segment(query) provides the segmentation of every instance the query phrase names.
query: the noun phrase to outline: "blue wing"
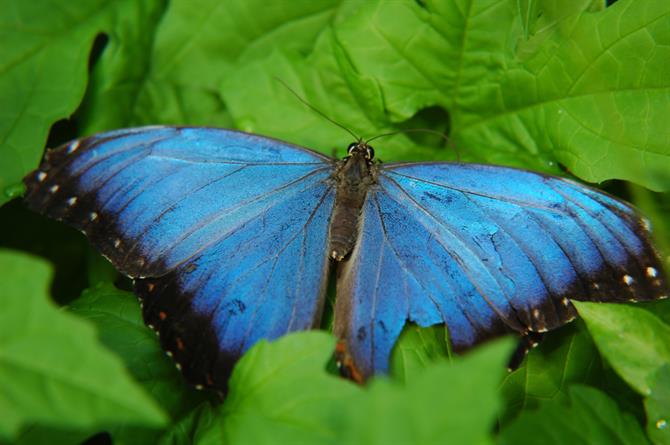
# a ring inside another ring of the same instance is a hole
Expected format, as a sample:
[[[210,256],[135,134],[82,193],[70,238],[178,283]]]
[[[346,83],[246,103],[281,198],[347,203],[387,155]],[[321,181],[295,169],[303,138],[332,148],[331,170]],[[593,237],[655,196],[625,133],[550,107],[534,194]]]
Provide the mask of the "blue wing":
[[[195,128],[149,127],[108,133],[88,138],[48,153],[40,169],[28,176],[26,202],[34,210],[65,221],[86,233],[90,240],[120,270],[136,280],[136,291],[143,300],[144,320],[160,334],[162,346],[173,356],[191,383],[223,388],[233,362],[259,338],[275,338],[287,332],[310,328],[319,322],[327,275],[327,231],[335,193],[330,182],[332,160],[319,154],[270,139],[227,130]]]
[[[336,331],[341,338],[345,338],[354,361],[364,375],[386,371],[391,350],[407,319],[423,326],[446,323],[453,346],[458,350],[507,331],[542,332],[564,324],[577,314],[569,300],[624,301],[660,298],[669,291],[663,280],[658,257],[649,243],[647,225],[629,206],[605,194],[563,179],[503,167],[441,163],[437,164],[386,164],[380,170],[377,185],[369,192],[363,211],[358,241],[349,261],[341,266],[336,311]]]

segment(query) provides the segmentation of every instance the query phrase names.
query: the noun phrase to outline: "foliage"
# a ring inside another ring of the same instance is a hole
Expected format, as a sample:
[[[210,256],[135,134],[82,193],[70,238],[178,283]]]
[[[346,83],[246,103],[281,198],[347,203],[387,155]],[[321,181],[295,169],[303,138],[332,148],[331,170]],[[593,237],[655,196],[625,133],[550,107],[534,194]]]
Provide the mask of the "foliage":
[[[572,176],[587,182],[626,180],[606,184],[608,190],[633,200],[653,220],[660,249],[670,244],[670,126],[666,123],[670,100],[670,4],[663,0],[620,0],[607,8],[601,0],[444,0],[402,1],[336,0],[276,2],[253,0],[32,1],[0,0],[0,205],[20,194],[20,178],[38,164],[45,146],[97,131],[146,124],[208,125],[239,128],[341,155],[351,137],[299,102],[276,78],[283,80],[309,103],[360,135],[371,136],[404,128],[426,128],[449,133],[449,142],[427,134],[405,133],[378,140],[376,149],[384,160],[456,159],[509,165]],[[112,270],[77,237],[25,211],[17,201],[0,208],[0,245],[13,247],[0,253],[0,442],[38,443],[47,436],[52,443],[79,441],[106,430],[115,442],[212,443],[315,442],[523,443],[550,436],[556,443],[670,443],[670,350],[670,306],[665,301],[639,307],[579,304],[584,321],[551,333],[518,370],[504,376],[504,364],[511,348],[508,341],[491,343],[461,358],[450,353],[444,328],[407,328],[393,354],[391,376],[378,378],[362,389],[327,372],[334,339],[324,333],[303,333],[254,347],[235,368],[226,400],[187,387],[141,321],[138,305]],[[68,307],[60,311],[47,298],[50,277],[56,274],[50,293]],[[53,267],[25,252],[51,259]]]

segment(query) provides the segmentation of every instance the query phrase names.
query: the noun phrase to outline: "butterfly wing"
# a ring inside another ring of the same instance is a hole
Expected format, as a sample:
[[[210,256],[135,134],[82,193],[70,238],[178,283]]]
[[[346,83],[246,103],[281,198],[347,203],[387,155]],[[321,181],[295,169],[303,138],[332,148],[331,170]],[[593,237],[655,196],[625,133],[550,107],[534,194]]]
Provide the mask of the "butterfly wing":
[[[576,315],[570,299],[596,301],[625,301],[654,299],[667,295],[668,287],[662,276],[660,262],[649,241],[648,224],[629,206],[603,193],[567,180],[504,167],[466,164],[435,163],[431,164],[388,164],[381,167],[376,185],[370,190],[363,210],[358,241],[349,261],[341,265],[335,326],[339,336],[346,339],[349,352],[363,375],[386,371],[391,350],[407,319],[422,326],[446,323],[453,347],[462,350],[490,337],[509,331],[542,332],[564,324]]]
[[[326,254],[328,225],[335,195],[330,180],[332,160],[319,154],[270,139],[227,130],[195,128],[149,127],[101,134],[49,152],[39,169],[26,177],[28,207],[65,222],[84,232],[95,246],[120,270],[135,280],[136,291],[143,300],[144,320],[159,333],[162,345],[173,356],[189,381],[197,385],[224,388],[233,362],[260,338],[275,338],[287,332],[310,328],[319,323],[328,265]]]

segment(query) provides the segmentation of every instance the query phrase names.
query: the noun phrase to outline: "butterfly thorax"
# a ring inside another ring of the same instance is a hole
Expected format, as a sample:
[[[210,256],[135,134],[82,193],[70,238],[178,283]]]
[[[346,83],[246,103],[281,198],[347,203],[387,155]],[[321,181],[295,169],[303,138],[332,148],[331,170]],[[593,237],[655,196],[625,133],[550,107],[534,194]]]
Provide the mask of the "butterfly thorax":
[[[333,176],[336,182],[336,198],[329,229],[330,257],[340,262],[353,248],[357,239],[359,218],[369,187],[376,182],[376,167],[373,161],[374,153],[373,148],[362,142],[349,145],[349,154],[339,162]]]

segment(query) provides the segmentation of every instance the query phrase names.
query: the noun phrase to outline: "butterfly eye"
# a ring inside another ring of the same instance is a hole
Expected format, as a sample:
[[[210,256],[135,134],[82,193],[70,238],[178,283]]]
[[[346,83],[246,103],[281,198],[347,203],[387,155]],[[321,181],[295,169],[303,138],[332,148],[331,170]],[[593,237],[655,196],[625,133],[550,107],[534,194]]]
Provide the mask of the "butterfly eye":
[[[347,152],[348,150],[348,154],[352,154],[353,150],[357,147],[358,143],[351,143],[348,147]]]
[[[366,159],[368,160],[372,160],[374,157],[374,150],[372,146],[367,146],[366,153]]]

